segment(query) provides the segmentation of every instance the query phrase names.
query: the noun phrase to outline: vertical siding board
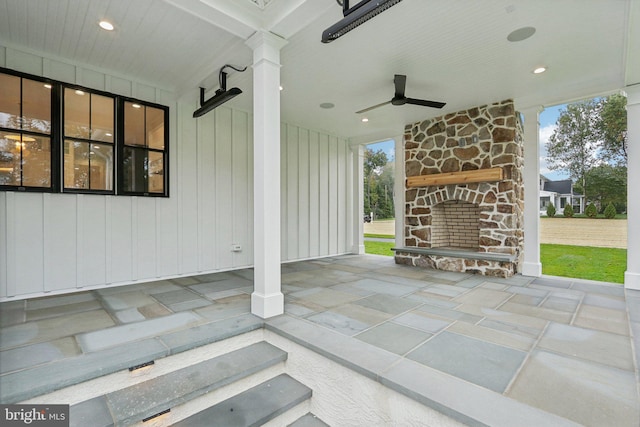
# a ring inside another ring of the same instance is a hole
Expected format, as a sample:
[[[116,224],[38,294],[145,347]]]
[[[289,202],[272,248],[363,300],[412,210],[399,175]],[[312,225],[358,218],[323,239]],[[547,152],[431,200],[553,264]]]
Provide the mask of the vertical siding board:
[[[216,202],[215,211],[216,217],[215,226],[217,241],[215,254],[216,262],[216,269],[230,268],[232,264],[232,255],[231,248],[233,233],[231,225],[231,218],[235,213],[233,212],[232,175],[231,167],[232,161],[232,149],[231,145],[232,133],[232,116],[230,108],[216,108],[215,149],[215,192]]]
[[[329,167],[329,137],[321,134],[319,146],[319,182],[320,186],[319,193],[319,213],[320,217],[319,222],[320,256],[329,255]]]
[[[337,201],[337,249],[338,253],[346,253],[346,237],[347,233],[346,226],[347,213],[346,206],[347,188],[349,188],[346,178],[347,174],[346,173],[347,162],[346,157],[346,145],[343,140],[337,140],[337,163],[338,167],[337,182],[337,191],[336,195]]]
[[[198,193],[198,186],[196,152],[196,142],[197,138],[196,121],[191,116],[192,110],[182,105],[179,109],[179,120],[182,125],[181,132],[181,139],[179,145],[179,164],[176,172],[179,176],[178,186],[177,190],[180,195],[180,248],[181,274],[199,271],[198,266]]]
[[[106,198],[102,196],[88,196],[83,198],[83,203],[80,207],[82,214],[83,229],[82,242],[82,251],[78,253],[78,261],[81,265],[82,276],[83,280],[78,284],[81,286],[90,286],[99,285],[105,283],[106,277],[105,256],[106,258],[106,244],[105,240],[106,230]]]
[[[254,247],[253,243],[254,229],[254,170],[253,139],[253,118],[249,113],[247,122],[248,122],[247,130],[248,128],[247,153],[246,166],[248,173],[248,191],[245,197],[247,198],[248,212],[247,220],[248,240],[245,248],[246,254],[246,261],[248,265],[253,265],[254,255]]]
[[[338,221],[338,165],[337,156],[338,152],[337,147],[337,139],[332,136],[329,139],[329,209],[328,213],[329,223],[329,250],[331,254],[337,253],[338,249],[337,239]]]
[[[133,256],[132,249],[133,229],[131,220],[132,202],[133,199],[128,197],[117,197],[111,199],[111,210],[109,214],[111,221],[111,263],[110,270],[111,282],[116,283],[132,280],[133,276]]]
[[[74,288],[80,285],[77,279],[77,268],[82,262],[77,246],[77,200],[75,195],[65,199],[49,194],[43,194],[43,219],[44,223],[43,238],[45,247],[44,254],[44,292]]]
[[[198,271],[206,271],[216,268],[216,247],[217,239],[216,220],[217,216],[216,207],[216,155],[215,151],[217,143],[216,126],[218,122],[217,112],[206,114],[198,120],[197,162],[198,166],[198,252],[199,260]]]
[[[157,247],[156,236],[156,225],[155,198],[136,197],[134,204],[134,215],[137,232],[135,234],[137,241],[133,247],[138,251],[134,258],[138,260],[137,265],[137,280],[148,279],[157,277],[156,268]]]
[[[286,260],[298,259],[298,222],[299,218],[298,213],[298,191],[299,181],[298,160],[299,128],[289,125],[287,131],[287,176],[287,225],[286,223],[288,247]]]
[[[304,129],[299,129],[299,149],[297,162],[298,166],[298,230],[297,234],[298,242],[298,251],[297,258],[303,259],[308,258],[310,253],[309,238],[310,233],[309,212],[309,135],[309,131]]]
[[[320,239],[319,220],[320,216],[319,207],[319,195],[320,191],[319,170],[319,134],[311,130],[309,141],[309,166],[308,170],[309,174],[309,257],[317,257],[320,253]]]
[[[285,124],[281,124],[281,148],[281,158],[280,160],[281,168],[280,172],[281,176],[280,184],[281,188],[280,195],[280,201],[281,213],[280,217],[281,225],[281,260],[287,260],[288,250],[288,230],[287,226],[288,218],[288,191],[287,187],[288,181],[288,176],[289,172],[287,168],[288,142],[288,136],[287,132],[288,128]]]
[[[248,140],[248,114],[243,112],[233,111],[232,120],[232,162],[233,184],[232,192],[233,198],[232,233],[232,243],[242,245],[242,252],[232,252],[232,267],[245,266],[250,264],[252,260],[247,258],[247,249],[249,245],[249,238],[247,226],[249,214],[248,200],[246,196],[249,192],[249,175],[247,167],[247,160],[249,147]]]
[[[14,229],[15,276],[14,277],[15,289],[18,294],[27,294],[44,292],[44,265],[43,201],[42,194],[16,194],[15,199],[12,224]],[[10,280],[9,285],[13,285]]]

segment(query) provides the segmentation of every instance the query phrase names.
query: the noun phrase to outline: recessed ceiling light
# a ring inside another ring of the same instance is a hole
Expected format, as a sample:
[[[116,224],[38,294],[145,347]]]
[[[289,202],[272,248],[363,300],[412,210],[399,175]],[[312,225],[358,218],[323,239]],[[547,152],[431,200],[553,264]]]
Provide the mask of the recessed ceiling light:
[[[137,104],[133,103],[135,104],[132,104],[132,107],[137,109],[141,108],[141,105]]]
[[[103,20],[104,21],[100,21],[98,25],[103,29],[107,31],[112,31],[114,30],[114,26],[110,22]]]
[[[537,67],[539,68],[535,68],[533,71],[534,74],[539,74],[543,73],[548,69],[545,67]]]
[[[370,120],[366,117],[364,117],[360,120],[365,123],[369,121]]]
[[[52,87],[52,85],[50,84],[44,84],[44,87],[48,89],[51,89]]]
[[[324,109],[330,109],[335,107],[335,104],[329,102],[325,102],[320,104],[320,107]]]
[[[76,95],[83,96],[85,93],[84,92],[80,90],[76,90],[75,93]]]
[[[507,36],[507,40],[511,42],[517,42],[525,40],[533,36],[536,31],[535,27],[523,27],[513,31]]]
[[[283,86],[280,85],[279,88],[280,92],[281,91],[283,90]]]

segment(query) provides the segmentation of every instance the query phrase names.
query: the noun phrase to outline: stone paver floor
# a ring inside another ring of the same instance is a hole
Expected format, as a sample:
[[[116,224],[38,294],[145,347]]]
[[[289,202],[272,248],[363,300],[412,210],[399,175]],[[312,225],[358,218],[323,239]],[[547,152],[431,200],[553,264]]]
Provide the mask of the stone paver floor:
[[[614,285],[547,277],[535,279],[519,276],[503,279],[458,273],[419,269],[394,264],[392,258],[367,255],[335,257],[282,265],[282,280],[286,314],[374,346],[529,405],[588,426],[636,426],[640,424],[640,409],[638,393],[638,347],[640,335],[640,292]],[[145,283],[0,304],[0,386],[9,375],[60,360],[125,344],[248,313],[252,288],[252,270],[241,270]]]

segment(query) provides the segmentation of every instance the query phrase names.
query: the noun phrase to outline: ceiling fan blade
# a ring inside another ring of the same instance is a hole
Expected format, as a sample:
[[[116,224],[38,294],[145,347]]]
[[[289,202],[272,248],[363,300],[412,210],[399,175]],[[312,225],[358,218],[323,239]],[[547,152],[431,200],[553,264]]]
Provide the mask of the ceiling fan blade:
[[[414,105],[425,106],[433,108],[439,108],[437,109],[443,108],[446,104],[446,103],[434,101],[417,99],[411,98],[406,98],[406,103]]]
[[[391,101],[387,101],[382,103],[381,103],[364,109],[356,112],[356,114],[359,114],[364,113],[369,111],[383,106],[391,103]]]
[[[406,83],[406,75],[397,75],[397,73],[394,77],[395,91],[395,97],[398,98],[403,98],[405,93]]]

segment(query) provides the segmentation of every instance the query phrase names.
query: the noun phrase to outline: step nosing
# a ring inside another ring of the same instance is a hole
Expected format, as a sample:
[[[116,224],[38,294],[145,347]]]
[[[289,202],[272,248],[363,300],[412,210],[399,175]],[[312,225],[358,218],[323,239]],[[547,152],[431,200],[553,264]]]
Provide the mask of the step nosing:
[[[286,360],[287,353],[269,343],[262,341],[167,373],[154,378],[105,395],[113,414],[114,420],[117,424],[126,424],[132,422],[137,422],[167,408],[173,408],[200,396],[266,369]]]

